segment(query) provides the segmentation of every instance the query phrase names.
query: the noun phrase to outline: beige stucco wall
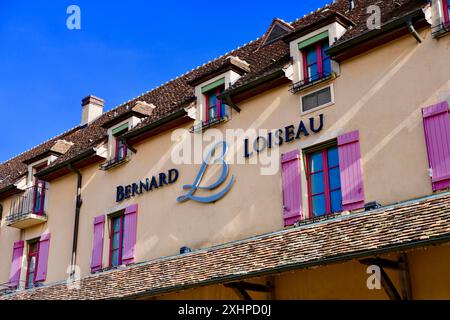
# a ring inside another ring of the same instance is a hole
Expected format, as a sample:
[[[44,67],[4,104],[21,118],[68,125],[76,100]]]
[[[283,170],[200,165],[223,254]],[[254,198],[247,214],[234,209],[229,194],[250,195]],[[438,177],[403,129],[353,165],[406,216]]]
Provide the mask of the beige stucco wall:
[[[450,51],[450,37],[432,40],[429,31],[421,31],[425,41],[419,46],[411,35],[340,64],[342,74],[334,81],[335,105],[304,115],[300,115],[300,94],[291,94],[286,85],[276,88],[240,103],[241,113],[234,112],[232,120],[217,128],[223,129],[236,128],[278,129],[292,124],[297,125],[301,119],[324,114],[324,128],[322,132],[281,146],[281,153],[308,147],[350,131],[359,130],[361,146],[366,201],[377,201],[385,205],[431,194],[431,190],[420,108],[438,102],[441,94],[450,91],[450,64],[446,64]],[[280,172],[270,176],[261,176],[259,165],[230,165],[230,172],[236,176],[236,183],[228,194],[215,204],[203,205],[195,202],[177,203],[176,198],[183,194],[182,186],[193,182],[201,165],[174,165],[169,158],[174,144],[171,140],[171,131],[149,139],[135,146],[138,151],[129,163],[105,172],[94,165],[82,170],[83,178],[81,219],[77,262],[84,276],[89,274],[92,245],[93,221],[96,216],[114,212],[134,203],[139,205],[136,262],[177,254],[181,245],[196,249],[283,229],[281,182]],[[28,240],[47,232],[52,233],[47,283],[64,280],[71,256],[75,204],[76,176],[72,174],[51,182],[48,194],[48,223],[24,232],[21,239]],[[115,188],[119,185],[126,185],[166,171],[176,167],[181,175],[175,184],[142,195],[117,205],[115,201]],[[2,224],[0,232],[0,283],[6,283],[8,279],[13,241],[18,240],[21,233]],[[109,233],[105,229],[104,266],[108,263]],[[303,207],[307,210],[306,180],[302,174]],[[3,201],[6,215],[11,200],[7,199]],[[237,156],[242,157],[242,148]]]
[[[8,282],[10,271],[10,267],[12,259],[12,254],[13,246],[14,242],[20,239],[21,234],[20,230],[7,227],[5,220],[6,216],[9,214],[10,210],[11,202],[9,198],[4,200],[0,201],[0,203],[3,207],[3,214],[2,218],[0,222],[0,284],[2,285]]]

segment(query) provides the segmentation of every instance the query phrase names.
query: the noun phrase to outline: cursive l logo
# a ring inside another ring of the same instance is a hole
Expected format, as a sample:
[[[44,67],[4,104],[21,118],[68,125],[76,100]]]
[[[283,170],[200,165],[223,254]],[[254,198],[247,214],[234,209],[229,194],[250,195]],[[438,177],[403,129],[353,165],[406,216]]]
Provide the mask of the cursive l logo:
[[[227,144],[224,140],[214,145],[211,149],[207,155],[193,184],[194,185],[184,185],[182,188],[190,191],[186,194],[177,198],[177,202],[184,202],[188,200],[191,200],[202,203],[210,203],[215,202],[222,198],[231,188],[235,181],[235,177],[236,176],[232,175],[231,180],[225,188],[221,191],[213,195],[206,197],[195,196],[195,192],[200,189],[201,190],[213,190],[217,188],[223,184],[227,178],[228,174],[228,166],[225,161],[224,158],[227,152]],[[209,186],[203,187],[200,186],[200,183],[211,159],[213,157],[215,151],[221,144],[222,148],[222,154],[213,163],[222,163],[222,170],[221,175],[217,181]]]

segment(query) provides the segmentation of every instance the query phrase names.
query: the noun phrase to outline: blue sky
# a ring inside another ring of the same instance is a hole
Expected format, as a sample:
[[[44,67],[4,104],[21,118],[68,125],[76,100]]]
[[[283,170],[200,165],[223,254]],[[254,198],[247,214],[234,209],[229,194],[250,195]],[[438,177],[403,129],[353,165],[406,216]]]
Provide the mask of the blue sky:
[[[0,163],[79,124],[81,116],[81,98],[92,93],[106,100],[105,111],[110,109],[157,86],[264,34],[275,16],[290,22],[332,1],[331,0],[295,1],[239,1],[235,0],[219,1],[150,1],[130,0],[126,1],[80,0],[67,1],[35,0],[0,0],[0,110],[3,120],[3,136],[0,142]],[[70,30],[66,28],[67,7],[74,4],[81,8],[81,30]]]

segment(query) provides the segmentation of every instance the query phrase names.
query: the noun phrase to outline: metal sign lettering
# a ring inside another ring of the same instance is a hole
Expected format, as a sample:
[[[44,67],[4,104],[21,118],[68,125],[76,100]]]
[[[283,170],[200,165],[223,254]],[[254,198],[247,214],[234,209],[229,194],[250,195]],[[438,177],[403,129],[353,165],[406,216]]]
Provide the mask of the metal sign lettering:
[[[216,189],[224,183],[228,176],[229,171],[228,166],[224,158],[227,152],[227,144],[224,140],[214,145],[208,153],[193,184],[191,185],[184,185],[183,189],[190,191],[186,194],[177,198],[177,202],[184,202],[190,200],[202,203],[212,203],[217,201],[226,195],[225,194],[229,192],[235,181],[235,177],[236,176],[232,175],[231,179],[224,189],[217,193],[207,197],[195,196],[196,190],[207,190],[211,191]],[[216,150],[220,146],[222,146],[222,154],[212,162],[217,164],[222,163],[222,170],[220,176],[216,182],[208,186],[202,187],[200,184],[204,174]]]

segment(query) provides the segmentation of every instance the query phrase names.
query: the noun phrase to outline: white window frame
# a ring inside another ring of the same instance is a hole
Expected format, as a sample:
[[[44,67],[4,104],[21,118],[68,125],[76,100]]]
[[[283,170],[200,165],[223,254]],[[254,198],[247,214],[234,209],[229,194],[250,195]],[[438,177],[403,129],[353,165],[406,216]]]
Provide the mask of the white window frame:
[[[310,114],[323,109],[334,105],[335,103],[334,83],[330,83],[330,84],[316,88],[314,88],[314,90],[303,92],[300,96],[300,112],[301,116]],[[306,96],[313,94],[326,88],[328,87],[330,88],[331,96],[331,102],[324,104],[312,109],[305,111],[304,112],[303,105],[303,98]]]
[[[324,32],[328,31],[328,37],[330,48],[336,40],[343,36],[343,35],[347,30],[346,28],[337,22],[335,22],[328,25],[318,29],[293,41],[290,42],[290,53],[293,60],[294,69],[293,78],[293,82],[296,83],[304,80],[303,69],[303,57],[301,52],[298,48],[300,43],[305,41]],[[340,72],[338,63],[332,60],[331,61],[331,65],[333,73],[339,74]]]

